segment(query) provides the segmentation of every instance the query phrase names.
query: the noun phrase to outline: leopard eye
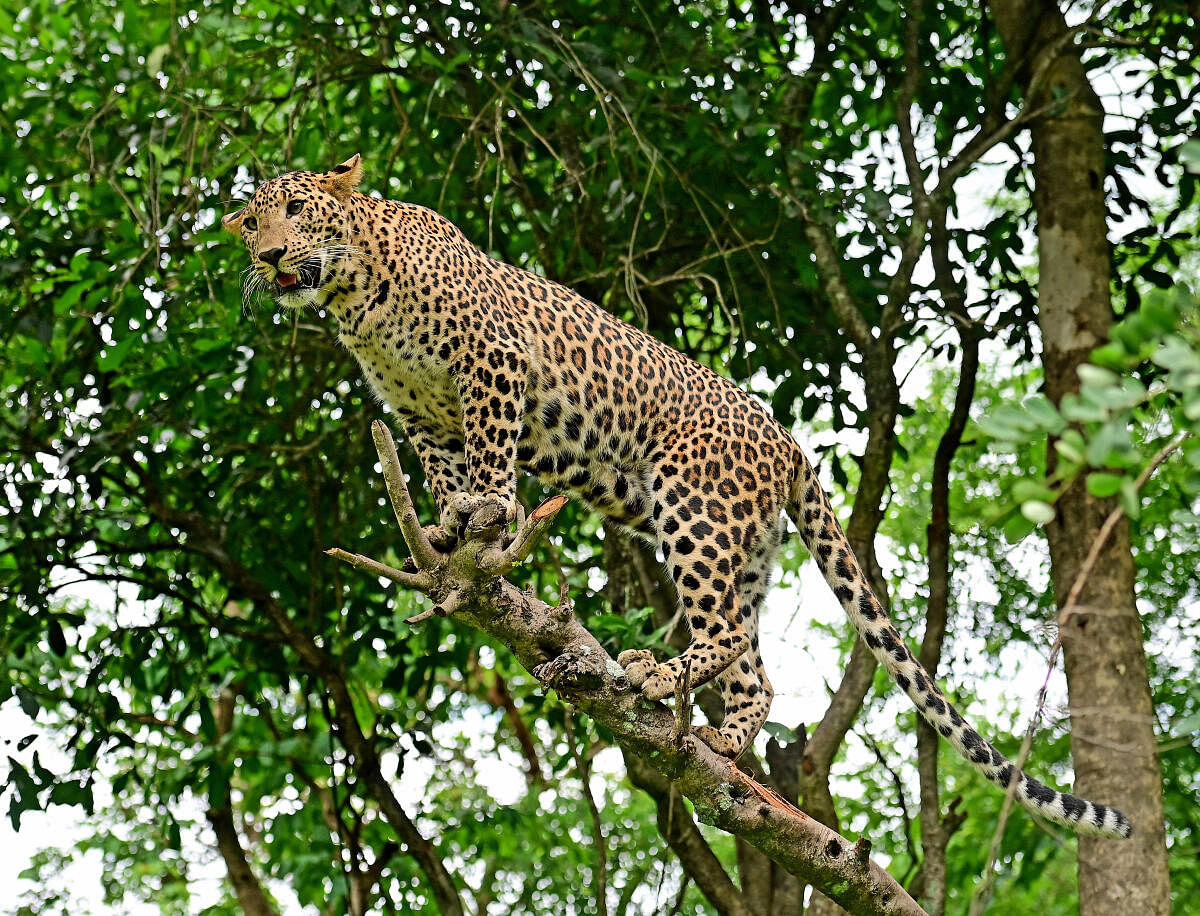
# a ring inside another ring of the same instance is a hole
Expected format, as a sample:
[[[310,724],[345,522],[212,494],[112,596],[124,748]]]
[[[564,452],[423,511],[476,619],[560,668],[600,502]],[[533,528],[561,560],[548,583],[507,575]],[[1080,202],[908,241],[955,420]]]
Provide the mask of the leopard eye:
[[[246,216],[243,221],[243,226],[250,231],[256,231],[258,227],[256,218],[252,216]]]
[[[304,201],[300,200],[292,200],[287,203],[286,211],[288,216],[294,216],[300,213],[304,207]]]

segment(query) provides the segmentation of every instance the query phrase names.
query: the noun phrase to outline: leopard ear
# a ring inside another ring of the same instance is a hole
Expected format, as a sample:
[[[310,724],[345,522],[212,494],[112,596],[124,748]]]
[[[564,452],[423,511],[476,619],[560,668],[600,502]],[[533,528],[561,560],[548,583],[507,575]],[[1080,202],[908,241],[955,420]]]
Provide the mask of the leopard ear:
[[[221,222],[222,227],[227,231],[236,235],[240,234],[240,229],[245,213],[245,208],[239,210],[222,217]]]
[[[327,191],[339,200],[345,202],[358,186],[362,176],[362,163],[361,156],[357,153],[352,157],[321,176],[321,181]]]

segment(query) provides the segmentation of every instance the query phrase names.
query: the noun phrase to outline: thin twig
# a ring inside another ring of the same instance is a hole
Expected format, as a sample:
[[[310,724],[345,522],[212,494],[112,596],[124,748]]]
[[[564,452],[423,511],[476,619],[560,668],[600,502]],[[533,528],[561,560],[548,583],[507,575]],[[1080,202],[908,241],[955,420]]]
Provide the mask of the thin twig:
[[[682,744],[683,738],[689,733],[691,718],[691,660],[687,659],[684,663],[682,672],[676,683],[675,694],[675,705],[676,721],[675,740],[677,744]]]
[[[912,821],[909,811],[904,786],[904,782],[895,768],[890,765],[878,744],[869,734],[863,733],[861,737],[874,754],[878,762],[888,773],[896,792],[898,805],[900,809],[903,825],[905,842],[910,859],[915,862],[919,859],[913,838]]]
[[[348,552],[340,548],[331,548],[324,551],[326,555],[343,561],[354,567],[371,573],[379,577],[388,579],[409,588],[425,591],[433,584],[433,580],[425,573],[410,573],[393,567],[362,555]]]
[[[1059,616],[1060,624],[1067,618],[1076,605],[1087,580],[1099,559],[1100,552],[1115,526],[1124,514],[1124,510],[1118,506],[1109,514],[1093,542],[1068,595]],[[1177,437],[1160,449],[1135,480],[1135,489],[1140,491],[1150,477],[1164,461],[1174,453],[1191,434],[1187,431],[1182,431]]]

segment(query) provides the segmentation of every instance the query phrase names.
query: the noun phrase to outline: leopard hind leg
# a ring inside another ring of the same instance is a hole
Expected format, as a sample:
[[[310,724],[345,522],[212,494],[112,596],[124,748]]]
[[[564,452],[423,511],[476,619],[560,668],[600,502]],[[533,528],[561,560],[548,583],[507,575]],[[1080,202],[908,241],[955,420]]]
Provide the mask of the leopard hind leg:
[[[724,671],[750,649],[751,638],[744,625],[740,594],[742,559],[738,543],[731,542],[730,535],[704,514],[705,502],[697,496],[689,499],[686,487],[668,490],[655,510],[661,553],[675,584],[682,613],[690,628],[689,646],[676,657],[657,664],[649,650],[628,650],[617,657],[632,685],[651,701],[671,696],[686,670],[690,687],[699,687]]]
[[[770,581],[783,530],[782,524],[771,526],[752,552],[739,579],[739,605],[742,612],[742,624],[750,640],[750,645],[745,654],[717,676],[716,682],[721,688],[724,705],[723,721],[719,727],[701,726],[694,730],[698,737],[720,754],[735,758],[747,748],[761,729],[769,713],[774,693],[762,662],[759,644],[758,616],[770,586]]]

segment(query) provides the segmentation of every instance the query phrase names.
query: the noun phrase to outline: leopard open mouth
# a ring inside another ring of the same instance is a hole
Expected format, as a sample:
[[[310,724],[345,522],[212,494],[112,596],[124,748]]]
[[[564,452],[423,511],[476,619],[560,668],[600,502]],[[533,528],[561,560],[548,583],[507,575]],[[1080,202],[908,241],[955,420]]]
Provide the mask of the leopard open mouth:
[[[319,258],[312,257],[308,259],[299,266],[297,273],[277,272],[274,281],[278,294],[297,292],[301,290],[316,289],[320,284],[322,272]]]

